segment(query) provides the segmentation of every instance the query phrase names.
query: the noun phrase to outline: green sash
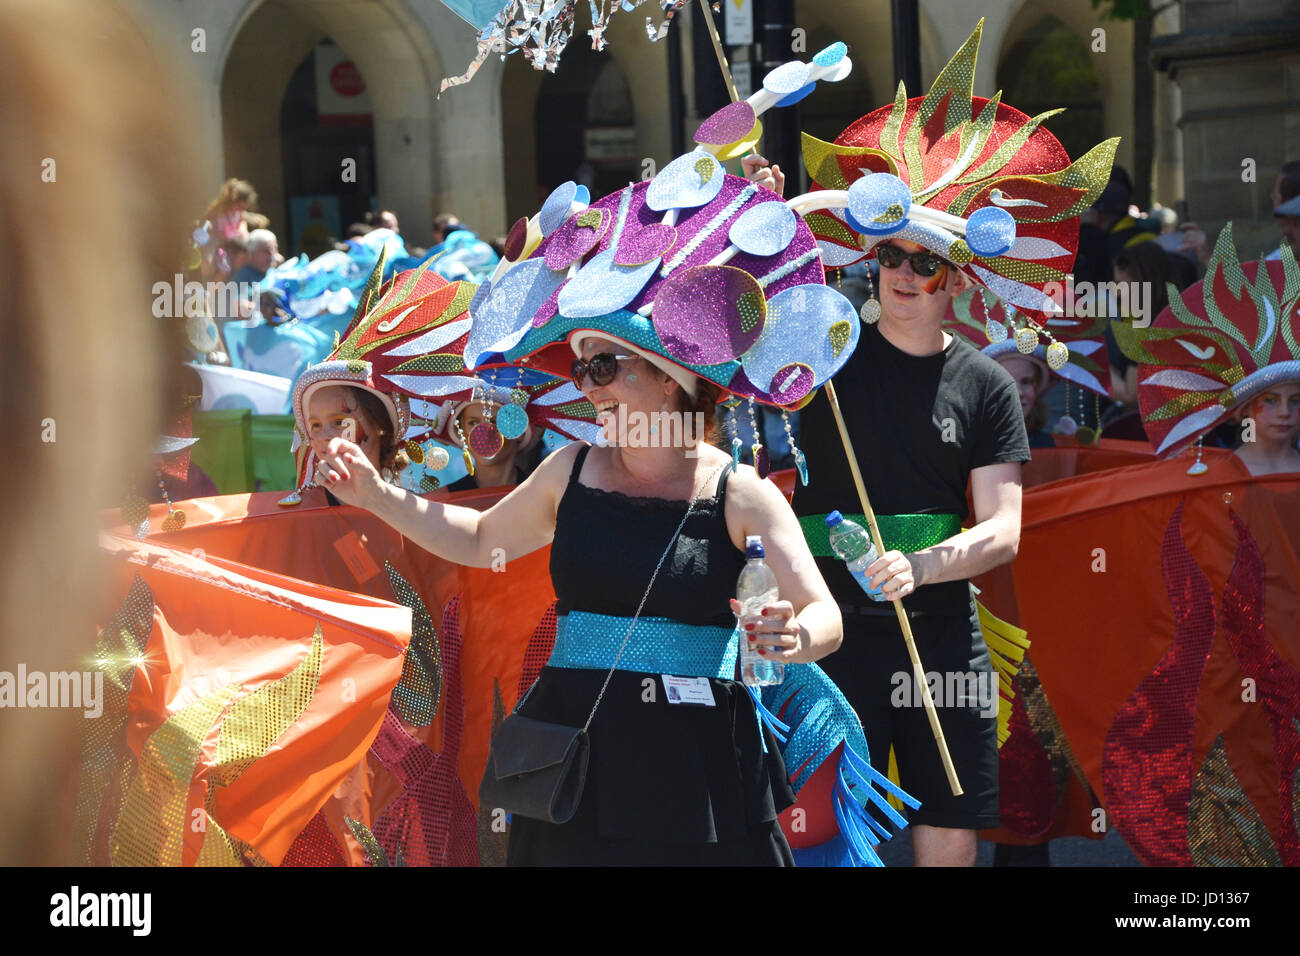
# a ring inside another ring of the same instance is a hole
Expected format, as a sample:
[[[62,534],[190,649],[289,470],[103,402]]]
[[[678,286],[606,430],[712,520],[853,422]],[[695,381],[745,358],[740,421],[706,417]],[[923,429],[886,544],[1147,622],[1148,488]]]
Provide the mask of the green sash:
[[[901,515],[876,515],[885,549],[910,553],[934,545],[961,532],[961,519],[956,514],[905,514]],[[835,557],[830,547],[825,514],[800,516],[799,521],[813,556],[820,557]],[[869,526],[862,513],[850,513],[843,516],[865,528]]]

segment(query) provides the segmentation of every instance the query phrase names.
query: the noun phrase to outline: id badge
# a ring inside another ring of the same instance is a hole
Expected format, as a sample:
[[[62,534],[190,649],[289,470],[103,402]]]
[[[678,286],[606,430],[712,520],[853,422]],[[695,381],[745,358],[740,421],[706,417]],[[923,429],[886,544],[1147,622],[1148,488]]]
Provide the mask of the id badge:
[[[662,674],[668,704],[691,704],[712,707],[716,705],[709,679],[702,677],[685,677]]]

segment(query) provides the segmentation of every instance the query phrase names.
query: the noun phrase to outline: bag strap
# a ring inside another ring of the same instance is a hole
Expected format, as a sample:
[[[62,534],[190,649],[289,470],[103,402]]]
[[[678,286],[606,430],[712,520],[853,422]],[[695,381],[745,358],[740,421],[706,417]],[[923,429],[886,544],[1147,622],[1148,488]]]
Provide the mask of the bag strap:
[[[673,548],[696,504],[702,491],[711,485],[718,473],[729,466],[730,461],[710,474],[694,494],[682,519],[672,536],[654,571],[630,624],[628,630],[588,717],[582,729],[584,733],[588,731],[597,710],[605,694],[612,676],[631,637],[636,623],[646,602],[664,562]]]

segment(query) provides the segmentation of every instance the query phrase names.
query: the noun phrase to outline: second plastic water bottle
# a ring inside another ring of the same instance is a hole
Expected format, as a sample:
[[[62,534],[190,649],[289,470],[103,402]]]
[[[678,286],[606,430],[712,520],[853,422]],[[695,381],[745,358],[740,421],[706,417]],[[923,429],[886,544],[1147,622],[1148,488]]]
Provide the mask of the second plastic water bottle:
[[[878,553],[866,530],[856,523],[843,517],[839,511],[833,511],[826,516],[831,549],[840,558],[845,561],[852,576],[867,595],[877,602],[887,600],[881,589],[873,589],[865,572],[868,567],[877,560]]]
[[[742,680],[746,685],[757,686],[780,684],[784,679],[784,665],[780,662],[768,660],[751,650],[744,624],[763,620],[761,612],[763,608],[779,600],[778,585],[774,574],[764,563],[765,554],[761,536],[753,535],[746,538],[746,564],[738,579],[736,599],[741,606],[740,656]]]

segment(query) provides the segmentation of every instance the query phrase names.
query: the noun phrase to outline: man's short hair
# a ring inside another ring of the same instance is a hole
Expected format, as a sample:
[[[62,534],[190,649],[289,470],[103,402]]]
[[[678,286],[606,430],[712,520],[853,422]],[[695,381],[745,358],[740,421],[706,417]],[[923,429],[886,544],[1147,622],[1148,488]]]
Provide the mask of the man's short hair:
[[[248,237],[247,244],[248,251],[251,253],[259,249],[273,244],[277,244],[276,236],[270,230],[262,229],[252,230]]]
[[[231,238],[224,240],[221,244],[221,248],[227,252],[227,256],[236,253],[247,253],[249,250],[249,238],[242,235],[236,235]]]

